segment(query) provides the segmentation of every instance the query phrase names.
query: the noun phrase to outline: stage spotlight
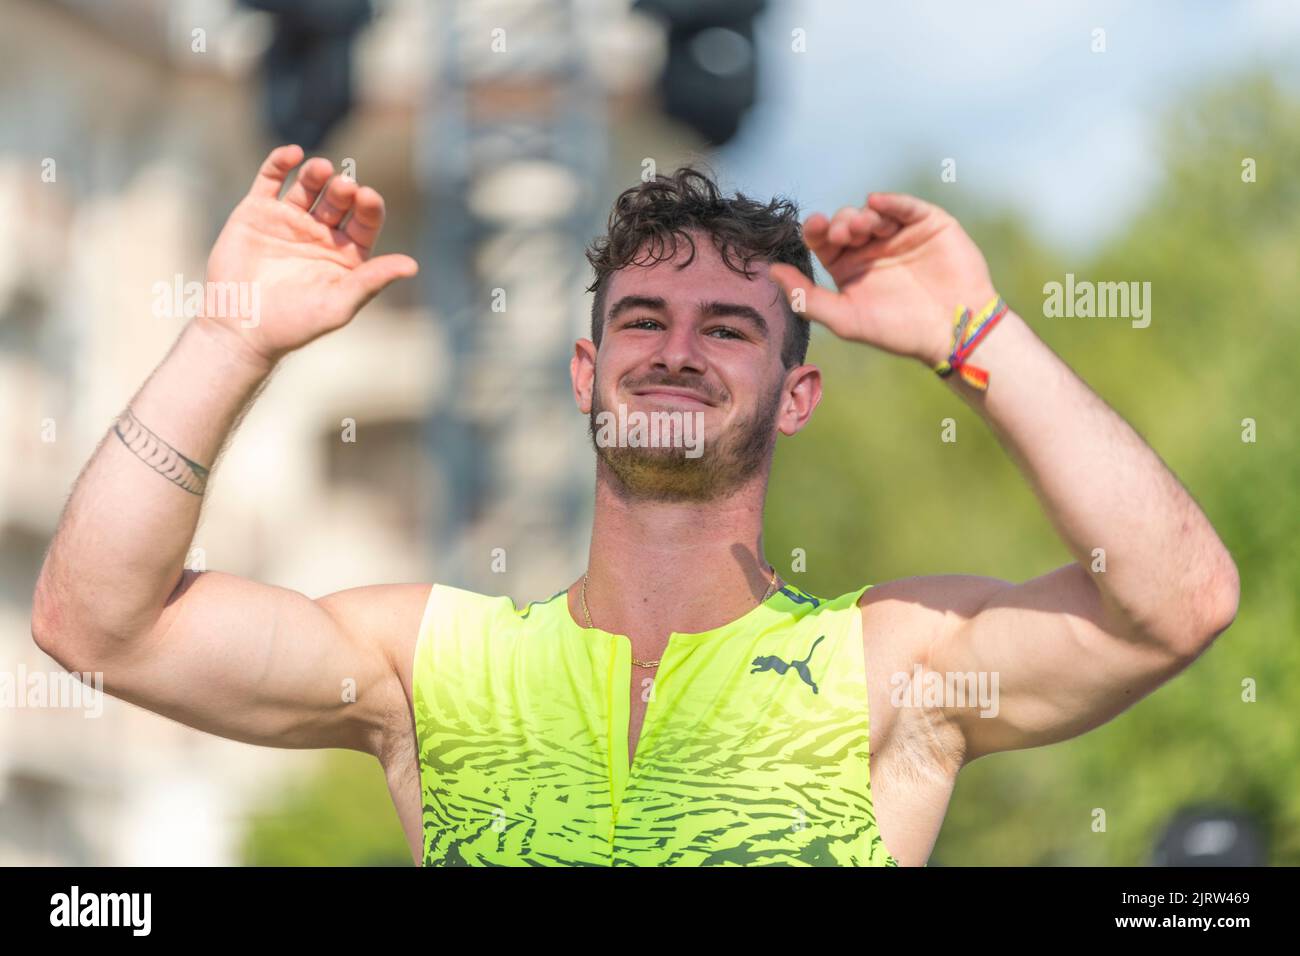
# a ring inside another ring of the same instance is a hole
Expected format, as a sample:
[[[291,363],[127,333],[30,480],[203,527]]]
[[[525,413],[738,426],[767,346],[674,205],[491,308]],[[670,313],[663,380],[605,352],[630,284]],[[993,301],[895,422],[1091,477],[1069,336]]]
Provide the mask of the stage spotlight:
[[[746,112],[756,100],[757,68],[753,20],[766,7],[766,0],[637,0],[633,7],[658,18],[665,24],[668,36],[668,49],[665,67],[657,85],[667,114],[691,126],[713,146],[722,145],[735,135]]]
[[[272,40],[262,61],[266,116],[277,141],[297,143],[309,151],[318,148],[333,127],[344,117],[352,104],[352,44],[358,32],[372,16],[370,0],[242,0],[245,5],[271,14],[274,21]]]

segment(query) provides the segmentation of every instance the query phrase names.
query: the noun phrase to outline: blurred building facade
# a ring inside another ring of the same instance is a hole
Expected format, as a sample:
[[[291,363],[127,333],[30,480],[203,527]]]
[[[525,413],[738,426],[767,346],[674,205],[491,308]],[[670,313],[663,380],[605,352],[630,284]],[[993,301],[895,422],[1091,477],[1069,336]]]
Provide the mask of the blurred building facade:
[[[584,419],[572,405],[567,366],[573,340],[587,334],[589,274],[580,245],[602,222],[613,193],[637,181],[647,156],[663,167],[696,149],[687,134],[658,118],[646,91],[657,53],[655,30],[620,1],[426,4],[383,2],[356,45],[357,106],[319,150],[385,195],[391,219],[380,251],[411,251],[423,264],[420,280],[391,288],[350,325],[286,360],[243,422],[220,462],[187,562],[299,590],[311,596],[378,582],[440,581],[528,601],[565,587],[585,566],[593,462]],[[0,671],[52,674],[60,669],[30,641],[31,594],[44,554],[76,476],[120,411],[164,355],[186,319],[153,314],[155,283],[202,280],[207,250],[272,142],[261,121],[257,58],[268,34],[267,16],[226,2],[93,4],[0,0],[0,108]],[[70,708],[0,706],[0,865],[236,864],[247,809],[290,776],[311,771],[317,755],[246,746],[207,735],[107,697],[98,718]],[[501,28],[505,55],[485,52]]]

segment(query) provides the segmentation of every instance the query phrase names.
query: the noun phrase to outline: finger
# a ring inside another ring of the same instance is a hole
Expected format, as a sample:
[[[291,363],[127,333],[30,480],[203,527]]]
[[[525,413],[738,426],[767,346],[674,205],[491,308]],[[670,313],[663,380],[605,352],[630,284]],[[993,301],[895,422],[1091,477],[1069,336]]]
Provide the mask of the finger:
[[[817,212],[808,217],[803,226],[803,239],[807,245],[815,250],[819,246],[824,245],[827,241],[826,235],[831,221],[824,214]]]
[[[853,245],[866,240],[869,234],[869,229],[862,221],[860,214],[861,210],[854,207],[842,207],[835,215],[831,221],[828,231],[828,239],[831,243],[842,246]]]
[[[305,210],[310,210],[322,189],[328,181],[333,172],[332,162],[323,157],[313,157],[301,166],[295,181],[283,198],[285,202],[289,203]]]
[[[303,151],[299,145],[285,145],[273,149],[264,161],[249,191],[250,195],[274,199],[278,197],[289,173],[302,161]]]
[[[849,239],[847,244],[855,248],[863,246],[881,229],[887,229],[891,235],[898,227],[897,222],[890,226],[886,224],[893,222],[874,210],[865,207],[858,209],[854,209],[844,220],[849,232]]]
[[[322,192],[318,201],[310,214],[319,221],[332,228],[337,226],[351,209],[358,189],[357,184],[346,176],[334,176]]]
[[[357,245],[368,251],[374,247],[385,220],[385,203],[379,192],[369,187],[361,187],[357,192],[353,202],[352,215],[343,231]]]
[[[768,273],[785,295],[787,302],[796,314],[825,325],[838,335],[850,328],[854,313],[854,307],[845,296],[820,287],[796,268],[787,264],[776,263],[770,266]]]
[[[351,278],[361,302],[367,301],[397,279],[414,277],[418,272],[418,263],[409,256],[398,254],[388,254],[368,260],[352,270]]]
[[[898,220],[889,217],[876,214],[877,220],[871,229],[872,233],[873,239],[886,239],[897,233],[902,227]]]
[[[930,204],[910,195],[899,193],[881,193],[870,193],[866,200],[869,207],[884,215],[894,219],[903,225],[914,223],[928,215],[933,208]]]
[[[830,242],[828,235],[831,222],[823,213],[814,213],[805,222],[803,228],[803,237],[806,245],[812,250],[824,267],[829,270],[844,252],[844,246]]]

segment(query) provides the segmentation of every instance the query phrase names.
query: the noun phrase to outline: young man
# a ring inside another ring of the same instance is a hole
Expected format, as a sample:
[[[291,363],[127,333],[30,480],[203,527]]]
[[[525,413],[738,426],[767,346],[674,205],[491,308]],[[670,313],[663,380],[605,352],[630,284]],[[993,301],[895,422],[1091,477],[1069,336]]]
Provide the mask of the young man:
[[[872,193],[864,206],[809,218],[801,230],[792,205],[720,197],[712,181],[689,168],[623,192],[606,235],[588,253],[597,273],[591,339],[577,341],[570,367],[575,397],[597,444],[595,517],[586,574],[549,600],[518,609],[508,598],[413,584],[361,587],[318,598],[220,573],[183,570],[210,468],[233,425],[282,356],[347,323],[373,295],[417,268],[406,255],[370,256],[385,217],[382,198],[313,158],[278,198],[303,151],[291,145],[273,150],[217,241],[208,263],[208,282],[259,282],[263,317],[258,325],[211,315],[191,321],[83,470],[55,535],[34,596],[33,637],[70,671],[101,671],[112,694],[210,733],[268,746],[357,748],[380,759],[415,860],[426,864],[655,865],[752,864],[923,865],[932,851],[959,768],[984,754],[1063,741],[1105,722],[1188,666],[1235,617],[1239,586],[1233,561],[1202,512],[1153,451],[999,300],[979,249],[946,212],[908,195]],[[800,431],[821,399],[820,371],[804,363],[810,318],[844,338],[925,363],[984,418],[1022,470],[1076,561],[1025,583],[955,575],[903,579],[821,599],[783,581],[762,554],[762,512],[775,438]],[[611,441],[601,423],[620,413],[678,413],[703,425],[701,454]],[[994,702],[951,692],[972,675],[998,691]],[[896,674],[946,692],[910,694],[896,707]],[[813,286],[809,247],[836,281],[838,293]],[[975,316],[955,340],[954,315],[964,306]]]

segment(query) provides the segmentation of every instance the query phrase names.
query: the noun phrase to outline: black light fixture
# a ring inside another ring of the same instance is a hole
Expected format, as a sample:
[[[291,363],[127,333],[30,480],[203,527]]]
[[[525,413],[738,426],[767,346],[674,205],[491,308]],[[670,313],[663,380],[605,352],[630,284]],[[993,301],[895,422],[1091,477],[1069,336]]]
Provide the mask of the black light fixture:
[[[345,116],[352,104],[352,45],[361,28],[372,18],[371,0],[241,0],[246,6],[272,14],[274,21],[273,36],[263,60],[265,106],[268,122],[278,141],[298,143],[309,151],[319,147],[333,127]]]
[[[1267,855],[1264,841],[1254,820],[1246,814],[1231,808],[1211,806],[1187,807],[1178,812],[1165,828],[1153,851],[1152,866],[1267,866]]]
[[[757,65],[753,20],[766,8],[766,0],[636,0],[633,7],[663,20],[667,31],[668,47],[667,60],[658,84],[666,114],[691,126],[713,146],[720,146],[736,135],[745,113],[756,101]]]

